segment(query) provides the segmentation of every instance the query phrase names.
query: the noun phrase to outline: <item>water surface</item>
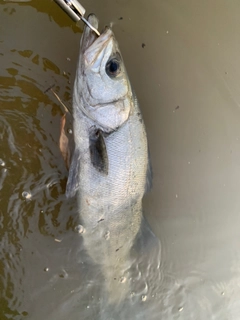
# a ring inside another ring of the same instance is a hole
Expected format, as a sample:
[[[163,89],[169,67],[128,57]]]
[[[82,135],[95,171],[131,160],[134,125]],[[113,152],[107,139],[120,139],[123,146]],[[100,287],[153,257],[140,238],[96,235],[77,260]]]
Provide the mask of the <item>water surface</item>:
[[[0,42],[0,58],[2,67],[0,73],[0,132],[1,142],[0,165],[0,233],[1,237],[0,288],[0,319],[97,319],[101,309],[103,319],[182,319],[186,320],[227,319],[237,319],[240,312],[239,295],[240,264],[239,245],[240,202],[239,198],[240,182],[239,160],[240,156],[240,97],[238,86],[240,76],[239,59],[240,46],[239,3],[235,1],[227,2],[222,0],[206,1],[175,0],[147,1],[105,0],[82,3],[89,13],[94,12],[99,16],[101,27],[112,22],[130,78],[139,100],[147,128],[154,172],[153,189],[144,202],[144,213],[156,235],[161,240],[162,248],[159,278],[154,277],[146,293],[142,287],[137,294],[130,297],[128,305],[115,310],[112,314],[101,296],[101,276],[97,267],[91,264],[82,248],[81,236],[73,230],[78,223],[75,203],[66,201],[64,195],[67,173],[58,148],[59,124],[63,111],[51,93],[43,93],[52,84],[65,103],[71,104],[71,91],[75,72],[81,29],[77,29],[66,15],[51,1],[6,1],[0,0],[1,29]],[[157,268],[159,257],[154,250],[147,264]]]

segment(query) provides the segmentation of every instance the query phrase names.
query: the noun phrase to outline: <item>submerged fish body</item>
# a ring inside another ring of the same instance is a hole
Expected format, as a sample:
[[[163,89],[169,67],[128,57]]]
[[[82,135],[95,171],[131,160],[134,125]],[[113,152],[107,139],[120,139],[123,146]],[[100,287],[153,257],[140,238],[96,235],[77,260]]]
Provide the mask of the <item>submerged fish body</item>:
[[[133,244],[142,222],[142,199],[146,189],[149,164],[146,133],[137,101],[131,87],[123,62],[117,42],[111,29],[106,28],[99,38],[86,26],[81,40],[79,61],[75,80],[73,96],[73,126],[75,149],[72,156],[67,185],[66,196],[71,197],[77,195],[80,218],[85,231],[83,235],[85,247],[89,255],[94,261],[102,266],[102,271],[108,291],[118,291],[116,285],[129,267],[128,258]],[[99,25],[96,16],[92,15],[87,19],[96,29]],[[128,285],[124,284],[121,288],[122,292],[128,292]],[[118,293],[118,298],[110,297],[113,301],[120,298]]]

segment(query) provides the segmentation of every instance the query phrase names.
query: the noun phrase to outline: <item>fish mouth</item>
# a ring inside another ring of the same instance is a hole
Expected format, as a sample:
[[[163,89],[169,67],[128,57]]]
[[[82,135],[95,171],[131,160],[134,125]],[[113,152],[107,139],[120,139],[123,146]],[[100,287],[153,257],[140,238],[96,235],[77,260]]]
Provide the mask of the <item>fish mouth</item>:
[[[89,26],[85,25],[82,37],[80,50],[84,53],[91,51],[90,46],[95,51],[101,51],[106,45],[106,44],[113,36],[112,30],[108,27],[106,26],[100,35],[99,37]],[[88,22],[96,29],[98,29],[98,24],[99,20],[98,19],[94,14],[90,14],[87,19]]]
[[[98,37],[96,33],[89,27],[86,25],[85,25],[82,37],[81,49],[84,53],[95,41]],[[97,17],[93,14],[90,14],[87,19],[88,22],[96,29],[98,29],[98,25],[99,21]]]

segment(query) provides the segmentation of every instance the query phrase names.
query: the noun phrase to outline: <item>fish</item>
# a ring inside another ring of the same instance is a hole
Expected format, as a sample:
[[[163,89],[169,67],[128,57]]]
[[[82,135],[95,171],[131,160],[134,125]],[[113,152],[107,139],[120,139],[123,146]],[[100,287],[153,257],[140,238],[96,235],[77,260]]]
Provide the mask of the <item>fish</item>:
[[[80,50],[73,91],[73,101],[72,105],[74,150],[69,156],[64,128],[65,118],[61,130],[61,146],[64,159],[68,159],[69,172],[66,188],[66,197],[70,199],[77,196],[78,211],[83,231],[83,244],[92,261],[100,266],[104,280],[106,293],[110,303],[117,303],[123,300],[130,292],[130,279],[128,275],[131,251],[137,236],[140,231],[143,219],[142,208],[142,200],[145,193],[150,189],[152,178],[146,131],[142,116],[137,99],[130,82],[117,41],[111,28],[105,27],[99,38],[90,28],[86,26],[81,37]],[[87,19],[94,28],[98,29],[98,18],[92,13]]]

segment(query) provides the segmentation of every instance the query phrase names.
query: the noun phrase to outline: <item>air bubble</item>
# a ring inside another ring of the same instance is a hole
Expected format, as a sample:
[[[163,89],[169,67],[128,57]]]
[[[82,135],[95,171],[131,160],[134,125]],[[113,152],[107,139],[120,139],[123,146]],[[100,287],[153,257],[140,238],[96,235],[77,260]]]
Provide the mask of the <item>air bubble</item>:
[[[85,230],[83,226],[81,225],[79,225],[75,227],[75,231],[80,234],[83,234]]]
[[[48,272],[49,270],[48,266],[47,268],[46,266],[44,269],[45,272]]]
[[[147,295],[142,295],[141,299],[144,303],[147,299]]]
[[[73,133],[72,129],[68,129],[67,131],[70,135],[71,134]]]
[[[104,236],[105,239],[108,240],[109,240],[110,236],[110,231],[107,231]]]
[[[183,311],[183,307],[179,307],[178,310],[179,312]]]
[[[5,162],[0,158],[0,166],[4,167],[5,166]]]
[[[120,283],[125,283],[126,281],[126,277],[121,277],[120,279]]]
[[[31,199],[32,196],[30,192],[24,191],[22,193],[22,197],[28,200]]]

